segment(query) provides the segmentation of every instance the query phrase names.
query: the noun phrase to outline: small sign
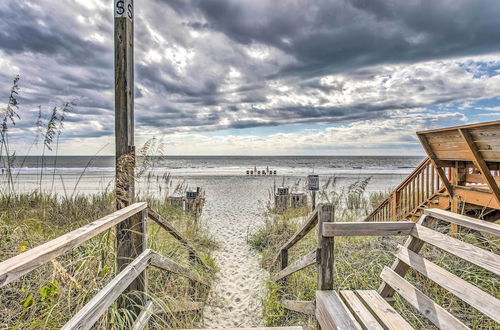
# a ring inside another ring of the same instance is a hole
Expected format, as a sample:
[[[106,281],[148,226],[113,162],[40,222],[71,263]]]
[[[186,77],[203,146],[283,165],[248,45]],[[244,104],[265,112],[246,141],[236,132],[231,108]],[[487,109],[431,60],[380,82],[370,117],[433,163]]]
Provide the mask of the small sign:
[[[309,175],[308,178],[308,190],[313,191],[318,191],[319,189],[319,175]]]
[[[133,19],[134,12],[133,9],[133,0],[115,0],[114,17],[117,18],[128,18],[131,22]]]

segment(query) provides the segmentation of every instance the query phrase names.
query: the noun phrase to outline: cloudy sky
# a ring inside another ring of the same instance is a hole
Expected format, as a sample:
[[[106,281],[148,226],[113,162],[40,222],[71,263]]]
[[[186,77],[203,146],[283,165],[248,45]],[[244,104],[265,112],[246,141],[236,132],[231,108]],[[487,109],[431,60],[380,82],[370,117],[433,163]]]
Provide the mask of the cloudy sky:
[[[367,154],[371,155],[423,154],[414,134],[418,130],[500,119],[500,2],[496,0],[266,0],[138,0],[135,6],[136,141],[139,146],[153,136],[164,140],[168,154]],[[40,104],[46,119],[51,108],[69,100],[76,100],[77,106],[66,122],[59,153],[67,154],[93,154],[103,147],[102,154],[114,154],[113,0],[1,0],[0,6],[0,96],[6,104],[13,76],[20,74],[20,121],[10,131],[11,142],[18,154],[26,154],[36,134],[35,122]]]

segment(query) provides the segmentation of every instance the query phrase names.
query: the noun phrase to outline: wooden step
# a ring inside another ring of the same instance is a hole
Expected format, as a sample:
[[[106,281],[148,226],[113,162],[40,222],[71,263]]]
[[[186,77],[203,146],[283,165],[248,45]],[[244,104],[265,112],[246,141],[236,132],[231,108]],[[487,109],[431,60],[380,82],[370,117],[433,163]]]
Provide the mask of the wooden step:
[[[245,328],[217,328],[197,329],[190,329],[193,330],[271,330],[275,329],[288,330],[304,330],[307,328],[300,326],[291,326],[289,327],[265,327]]]

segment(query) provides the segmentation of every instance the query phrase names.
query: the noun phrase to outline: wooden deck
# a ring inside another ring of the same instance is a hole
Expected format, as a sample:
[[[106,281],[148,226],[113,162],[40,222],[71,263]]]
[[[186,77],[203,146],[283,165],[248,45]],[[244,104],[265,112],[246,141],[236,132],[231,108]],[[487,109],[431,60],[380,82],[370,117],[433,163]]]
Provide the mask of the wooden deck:
[[[493,221],[500,218],[500,121],[423,131],[416,133],[428,157],[363,221],[387,221],[402,219],[417,221],[426,208],[438,208],[481,217],[486,220]]]

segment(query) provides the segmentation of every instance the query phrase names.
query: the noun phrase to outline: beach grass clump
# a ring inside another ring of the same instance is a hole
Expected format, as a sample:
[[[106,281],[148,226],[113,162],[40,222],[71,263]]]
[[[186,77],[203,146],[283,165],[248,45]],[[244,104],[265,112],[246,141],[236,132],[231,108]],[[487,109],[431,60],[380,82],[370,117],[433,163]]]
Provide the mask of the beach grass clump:
[[[0,328],[25,329],[57,329],[61,327],[116,275],[116,265],[115,230],[108,230],[14,282],[0,289]],[[115,211],[115,197],[108,193],[98,193],[66,199],[57,195],[34,192],[23,194],[0,194],[0,232],[2,236],[0,243],[0,261],[7,259]],[[212,281],[216,266],[210,252],[218,246],[214,240],[190,214],[183,212],[166,201],[149,198],[148,202],[157,212],[172,223],[193,245],[200,253],[203,260],[213,271],[209,273],[200,267],[190,267],[187,249],[157,225],[151,222],[148,231],[148,241],[149,247],[182,265],[195,270],[209,285]],[[163,312],[152,317],[151,327],[190,327],[200,321],[200,313],[175,313],[173,307],[181,301],[190,301],[192,293],[189,281],[180,276],[154,269],[149,271],[149,286],[148,299],[156,301]],[[114,305],[97,323],[97,328],[116,329],[129,328],[135,318],[129,311],[120,310]],[[196,286],[196,300],[203,301],[208,294],[209,286]]]
[[[334,290],[377,290],[381,283],[380,273],[385,266],[390,267],[395,259],[394,254],[398,245],[403,245],[407,237],[336,237],[334,243]],[[280,303],[281,299],[314,301],[317,284],[317,267],[311,266],[288,276],[286,284],[267,281],[268,293],[264,303],[264,317],[266,326],[280,326],[305,325],[312,329],[316,328],[317,324],[314,316],[310,316],[288,310]],[[280,248],[300,227],[307,217],[308,209],[290,209],[282,214],[268,214],[266,225],[249,237],[249,243],[262,254],[262,265],[273,274],[280,270],[277,255]],[[405,278],[429,297],[460,319],[468,326],[474,329],[492,329],[498,326],[495,322],[425,277],[414,271],[409,271]],[[494,297],[500,298],[500,279],[493,274],[462,259],[430,245],[426,244],[420,253],[424,257],[481,289]],[[378,194],[360,194],[354,190],[355,197],[349,197],[353,190],[345,189],[338,192],[325,192],[323,201],[330,202],[335,201],[335,221],[358,221],[371,210],[369,206],[376,207],[374,199],[380,200],[388,194],[382,192]],[[436,328],[423,316],[396,293],[394,307],[411,325],[418,329],[431,329]],[[500,250],[500,239],[464,229],[459,232],[458,239],[498,254]],[[317,248],[317,232],[315,228],[287,252],[290,264]],[[440,224],[436,229],[448,235],[450,229],[449,224]],[[368,210],[361,209],[357,211],[358,205],[368,206]],[[355,198],[364,198],[366,201],[354,201]]]

